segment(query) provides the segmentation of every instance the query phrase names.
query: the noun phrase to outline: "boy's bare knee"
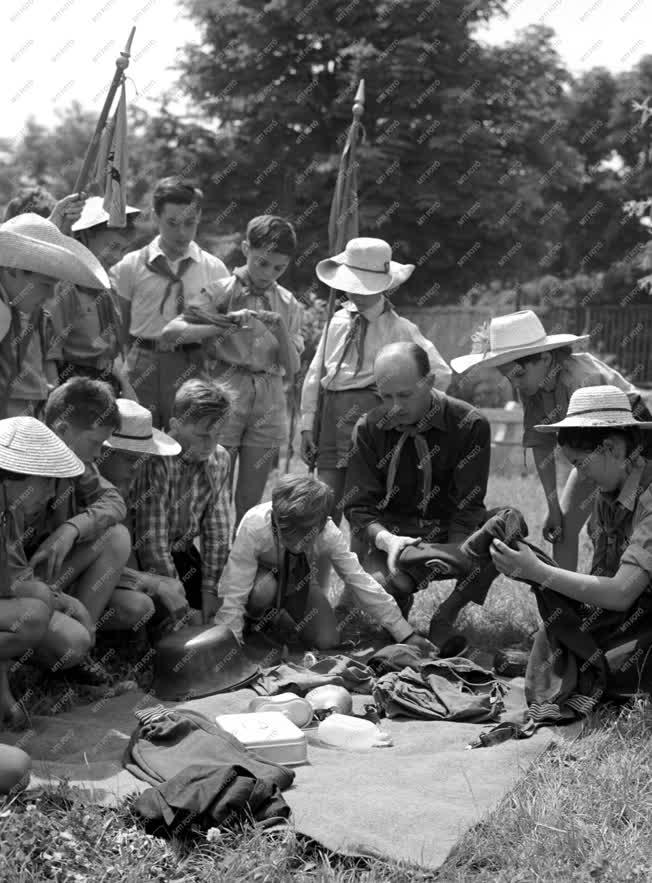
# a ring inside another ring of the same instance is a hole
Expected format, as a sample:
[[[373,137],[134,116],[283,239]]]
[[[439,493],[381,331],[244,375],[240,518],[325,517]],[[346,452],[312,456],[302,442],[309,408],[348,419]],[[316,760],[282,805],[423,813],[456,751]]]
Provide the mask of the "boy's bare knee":
[[[31,758],[19,748],[2,744],[0,748],[0,795],[6,795],[26,787],[31,767]]]
[[[102,627],[109,631],[128,630],[135,630],[146,625],[155,613],[155,606],[153,600],[148,596],[142,593],[119,589],[112,596],[102,619]]]
[[[32,647],[40,642],[47,632],[51,616],[50,606],[38,598],[24,598],[22,601],[20,623],[17,635],[23,641],[25,649]]]
[[[88,654],[92,647],[92,639],[87,629],[80,623],[66,616],[58,627],[57,648],[53,654],[59,657],[56,661],[56,667],[63,670],[67,669],[79,664]]]
[[[106,531],[104,550],[110,551],[114,560],[118,560],[126,564],[131,553],[131,540],[128,529],[123,524],[115,524]]]

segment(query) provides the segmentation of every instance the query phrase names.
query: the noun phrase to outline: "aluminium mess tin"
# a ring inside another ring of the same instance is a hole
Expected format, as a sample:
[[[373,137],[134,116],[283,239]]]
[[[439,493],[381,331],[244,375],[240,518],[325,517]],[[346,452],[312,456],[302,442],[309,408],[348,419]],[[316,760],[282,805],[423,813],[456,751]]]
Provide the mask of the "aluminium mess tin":
[[[246,747],[263,759],[287,766],[294,766],[308,763],[306,734],[290,720],[287,715],[277,711],[238,713],[224,714],[216,716],[216,723],[242,743]]]

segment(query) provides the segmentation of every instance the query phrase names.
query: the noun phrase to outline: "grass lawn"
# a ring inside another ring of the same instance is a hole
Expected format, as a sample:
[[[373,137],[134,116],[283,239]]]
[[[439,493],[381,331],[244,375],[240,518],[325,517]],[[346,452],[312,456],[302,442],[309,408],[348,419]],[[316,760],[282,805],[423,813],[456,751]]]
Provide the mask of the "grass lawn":
[[[603,709],[593,717],[581,739],[551,746],[492,815],[464,836],[452,855],[436,874],[374,861],[355,860],[333,855],[289,829],[271,834],[253,830],[218,834],[214,840],[201,839],[193,846],[149,837],[136,824],[127,802],[116,810],[88,806],[64,787],[22,796],[0,804],[0,883],[49,880],[133,883],[211,881],[278,883],[285,881],[417,881],[436,880],[448,883],[519,883],[523,881],[608,881],[612,883],[647,883],[652,877],[652,705],[642,699],[626,709]],[[537,625],[536,607],[527,589],[502,577],[493,586],[485,607],[466,611],[462,622],[475,645],[486,650],[510,644],[526,645]],[[535,542],[540,540],[544,496],[534,477],[493,476],[488,496],[489,505],[513,504],[523,511]],[[425,626],[436,602],[448,586],[440,582],[418,597],[412,614],[415,624]],[[129,676],[128,659],[111,659],[117,676]],[[585,568],[590,560],[589,542],[582,538],[581,563]],[[491,748],[486,751],[487,762],[491,764]],[[333,597],[340,591],[334,584]]]

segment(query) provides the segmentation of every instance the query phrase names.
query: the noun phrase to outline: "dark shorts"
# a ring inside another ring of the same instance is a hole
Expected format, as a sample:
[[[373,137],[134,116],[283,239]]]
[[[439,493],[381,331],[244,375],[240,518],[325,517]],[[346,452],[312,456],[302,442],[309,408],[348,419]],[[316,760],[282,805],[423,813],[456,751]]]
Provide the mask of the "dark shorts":
[[[357,422],[361,417],[380,403],[380,398],[373,387],[340,391],[326,391],[324,395],[323,414],[320,426],[319,449],[317,467],[323,469],[334,469],[347,468],[350,458],[353,445],[353,430]]]
[[[182,549],[172,551],[172,556],[179,578],[183,584],[189,606],[193,609],[202,610],[202,565],[200,553],[194,545],[190,545]]]

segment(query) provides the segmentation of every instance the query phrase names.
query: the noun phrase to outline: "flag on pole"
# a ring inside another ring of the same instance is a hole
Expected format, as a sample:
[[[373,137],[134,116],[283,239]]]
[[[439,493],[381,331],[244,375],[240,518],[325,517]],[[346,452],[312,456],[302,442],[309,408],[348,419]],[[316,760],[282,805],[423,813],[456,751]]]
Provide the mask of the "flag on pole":
[[[329,242],[330,254],[334,255],[342,251],[349,240],[359,235],[358,184],[356,149],[362,125],[360,121],[365,99],[364,80],[361,80],[354,100],[352,124],[349,128],[344,148],[340,160],[336,185],[331,206],[329,221]]]
[[[110,216],[106,224],[110,227],[126,227],[126,184],[128,160],[127,149],[127,121],[125,84],[123,80],[117,107],[112,124],[107,136],[107,152],[106,156],[103,206]]]
[[[344,250],[348,241],[359,236],[358,194],[357,189],[358,184],[356,151],[362,127],[361,119],[364,108],[365,93],[364,80],[361,80],[356,93],[352,110],[353,116],[339,164],[338,174],[329,217],[329,242],[330,254],[334,255]],[[318,451],[323,415],[324,391],[320,381],[313,431],[313,440]],[[326,321],[324,331],[324,340],[327,339],[331,321],[335,311],[336,291],[331,288],[329,297]],[[324,345],[320,370],[320,378],[324,377],[326,369],[325,362],[326,348]],[[311,466],[312,472],[316,467],[316,457]]]

